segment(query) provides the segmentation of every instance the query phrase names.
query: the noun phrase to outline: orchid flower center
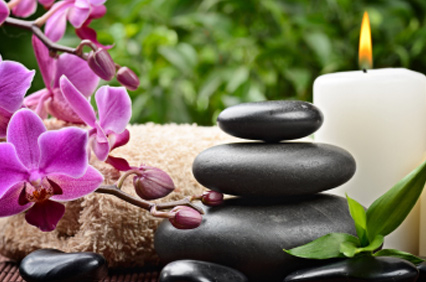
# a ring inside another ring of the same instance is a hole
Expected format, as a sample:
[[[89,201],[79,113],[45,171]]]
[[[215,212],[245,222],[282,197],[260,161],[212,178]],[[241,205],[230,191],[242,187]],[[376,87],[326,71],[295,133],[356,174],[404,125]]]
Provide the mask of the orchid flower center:
[[[54,191],[53,186],[49,185],[48,181],[41,181],[41,178],[39,182],[38,180],[39,185],[37,186],[32,185],[32,183],[28,183],[26,184],[25,193],[26,199],[31,202],[37,202],[39,203],[49,199],[50,197],[54,195]]]

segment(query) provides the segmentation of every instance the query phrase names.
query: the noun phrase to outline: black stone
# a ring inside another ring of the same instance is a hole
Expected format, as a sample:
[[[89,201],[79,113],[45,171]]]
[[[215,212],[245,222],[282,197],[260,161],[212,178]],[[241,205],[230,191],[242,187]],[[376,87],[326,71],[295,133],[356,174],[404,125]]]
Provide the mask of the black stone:
[[[349,180],[355,172],[356,166],[354,158],[345,150],[335,146],[326,144],[289,142],[276,144],[260,143],[240,143],[226,144],[212,147],[200,153],[193,162],[193,174],[199,183],[213,190],[229,194],[245,196],[287,196],[311,194],[339,186]]]
[[[282,140],[289,140],[301,138],[309,135],[315,132],[323,123],[323,116],[319,109],[310,103],[302,101],[286,101],[281,100],[277,101],[270,101],[246,103],[230,107],[221,112],[217,119],[217,123],[222,130],[231,135],[245,139],[262,140],[269,142],[278,142]]]
[[[248,282],[247,278],[240,272],[231,268],[217,264],[208,262],[193,260],[178,260],[170,263],[163,268],[160,274],[158,282],[177,282],[181,281],[190,282]]]
[[[95,253],[86,252],[78,253],[66,253],[53,249],[41,249],[31,253],[24,258],[20,264],[19,271],[22,277],[29,282],[76,282],[87,282],[102,281],[108,274],[107,262],[103,256]]]
[[[380,257],[363,256],[350,259],[347,259],[327,265],[300,270],[296,271],[285,278],[284,282],[301,282],[340,281],[355,282],[366,281],[393,282],[402,281],[406,282],[417,281],[418,271],[415,265],[405,260],[392,257]]]
[[[298,198],[293,198],[288,200],[237,198],[225,200],[223,205],[215,207],[207,207],[201,224],[198,228],[190,230],[180,230],[173,227],[167,219],[161,223],[155,234],[155,250],[164,263],[184,259],[192,259],[213,262],[237,269],[246,275],[250,281],[282,281],[287,274],[301,267],[311,266],[312,261],[294,257],[284,252],[283,248],[290,249],[307,243],[331,232],[339,232],[355,234],[354,224],[348,210],[346,199],[336,196],[324,194],[319,194]]]
[[[420,282],[426,282],[426,261],[422,262],[421,264],[417,265],[417,269],[419,270],[419,277],[417,281]],[[425,257],[421,257],[422,259],[426,259]]]

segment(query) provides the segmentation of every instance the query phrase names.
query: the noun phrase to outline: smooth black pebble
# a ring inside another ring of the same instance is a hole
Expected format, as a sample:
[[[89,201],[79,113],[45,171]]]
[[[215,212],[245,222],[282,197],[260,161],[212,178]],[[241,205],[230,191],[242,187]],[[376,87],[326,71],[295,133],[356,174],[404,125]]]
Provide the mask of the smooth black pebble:
[[[194,260],[179,260],[167,264],[161,271],[158,282],[177,282],[181,281],[192,282],[248,282],[247,278],[240,272],[234,269],[221,265],[209,262]]]
[[[41,249],[31,253],[24,258],[20,264],[19,271],[22,277],[28,282],[90,282],[101,281],[107,276],[108,272],[107,262],[103,256],[95,253],[86,252],[76,253],[65,253],[61,251],[53,249]]]
[[[193,162],[193,175],[200,184],[213,190],[228,194],[244,196],[259,196],[270,197],[304,195],[312,194],[339,186],[346,182],[354,175],[356,168],[355,160],[350,153],[343,149],[333,145],[313,143],[290,142],[277,144],[261,143],[239,143],[225,144],[212,147],[200,153]]]
[[[417,281],[419,273],[415,265],[405,260],[392,257],[380,257],[362,256],[350,259],[345,259],[341,261],[318,267],[309,268],[296,271],[292,273],[285,278],[284,282],[318,282],[335,281],[358,282],[364,281],[379,282],[399,282],[397,281],[412,282]]]
[[[261,140],[269,142],[278,142],[282,140],[291,140],[305,137],[315,132],[323,124],[323,116],[319,109],[310,103],[302,101],[291,101],[278,100],[274,101],[269,101],[245,103],[230,107],[221,112],[217,119],[217,123],[222,130],[230,135],[246,139],[257,140]]]

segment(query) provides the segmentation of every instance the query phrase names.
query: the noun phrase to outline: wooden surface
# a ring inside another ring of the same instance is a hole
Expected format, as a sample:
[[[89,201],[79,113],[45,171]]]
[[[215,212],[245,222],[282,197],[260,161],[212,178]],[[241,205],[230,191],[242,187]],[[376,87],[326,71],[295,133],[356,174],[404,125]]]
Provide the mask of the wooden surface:
[[[140,269],[138,270],[130,270],[123,272],[111,272],[107,278],[102,281],[104,282],[156,282],[159,274],[158,270],[152,269]],[[0,282],[22,282],[26,281],[22,279],[19,274],[18,265],[4,257],[0,256]]]

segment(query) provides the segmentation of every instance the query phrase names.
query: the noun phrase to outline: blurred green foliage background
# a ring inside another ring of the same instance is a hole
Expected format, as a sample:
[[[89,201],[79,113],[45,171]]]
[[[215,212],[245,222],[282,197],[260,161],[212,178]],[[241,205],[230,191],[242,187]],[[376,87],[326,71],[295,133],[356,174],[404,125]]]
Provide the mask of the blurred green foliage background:
[[[374,61],[374,68],[393,67],[406,67],[426,74],[426,1],[422,0],[356,0],[146,0],[107,0],[108,13],[104,18],[94,21],[91,26],[96,28],[101,42],[107,44],[116,43],[110,53],[117,63],[131,67],[141,78],[141,87],[130,94],[133,100],[133,122],[140,123],[151,121],[158,123],[174,122],[207,125],[214,124],[217,114],[226,107],[243,102],[270,99],[297,99],[311,101],[313,80],[318,76],[325,73],[358,69],[357,54],[360,24],[364,10],[369,12],[372,29]],[[0,52],[4,59],[20,60],[29,68],[37,68],[31,47],[29,32],[3,26],[0,30]],[[67,35],[61,43],[72,46],[78,45],[78,39],[69,26]],[[44,87],[39,74],[31,91]],[[42,14],[43,10],[40,6],[37,14]]]

